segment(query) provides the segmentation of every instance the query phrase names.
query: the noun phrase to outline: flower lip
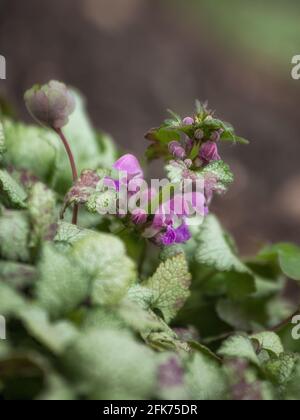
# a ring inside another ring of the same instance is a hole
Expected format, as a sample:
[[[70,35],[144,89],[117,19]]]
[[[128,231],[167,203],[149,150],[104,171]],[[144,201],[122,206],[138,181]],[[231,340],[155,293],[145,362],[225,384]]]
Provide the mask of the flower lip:
[[[114,163],[113,168],[120,172],[124,172],[128,174],[129,175],[143,178],[143,171],[137,159],[134,155],[130,154],[125,154],[119,159]]]

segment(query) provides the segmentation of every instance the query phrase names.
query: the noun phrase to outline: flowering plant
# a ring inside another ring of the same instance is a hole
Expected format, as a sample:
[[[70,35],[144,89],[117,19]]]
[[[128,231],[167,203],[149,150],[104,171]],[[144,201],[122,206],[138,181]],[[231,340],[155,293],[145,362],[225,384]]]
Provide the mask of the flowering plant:
[[[172,112],[169,120],[145,134],[149,145],[146,154],[148,160],[159,158],[164,161],[167,178],[146,183],[146,170],[132,153],[121,155],[110,137],[93,129],[86,114],[84,101],[79,93],[58,82],[51,82],[44,86],[36,86],[25,94],[26,107],[40,126],[24,125],[3,113],[0,126],[0,314],[6,325],[6,340],[0,339],[0,397],[4,399],[231,399],[236,400],[299,399],[300,361],[299,306],[295,300],[287,299],[287,285],[293,284],[296,294],[300,278],[300,249],[295,245],[284,243],[267,246],[255,256],[247,259],[240,258],[233,240],[209,210],[214,194],[225,192],[234,179],[229,167],[222,159],[222,142],[248,143],[235,134],[233,127],[217,118],[207,107],[197,102],[195,115],[183,118]]]

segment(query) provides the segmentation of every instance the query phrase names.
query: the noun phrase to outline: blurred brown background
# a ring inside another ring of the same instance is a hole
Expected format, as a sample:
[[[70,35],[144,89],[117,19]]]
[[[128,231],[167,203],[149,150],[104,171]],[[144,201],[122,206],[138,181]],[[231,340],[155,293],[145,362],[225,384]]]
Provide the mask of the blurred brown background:
[[[22,100],[24,90],[37,82],[45,82],[53,78],[62,80],[79,88],[87,96],[90,114],[95,125],[111,133],[118,144],[127,150],[134,151],[141,157],[147,145],[142,136],[147,129],[158,124],[164,119],[166,109],[171,108],[185,116],[192,112],[195,98],[208,101],[211,108],[216,109],[219,116],[233,123],[238,133],[252,141],[250,146],[223,146],[222,155],[232,166],[237,178],[229,193],[214,202],[214,210],[221,218],[227,228],[233,232],[243,253],[253,252],[267,241],[288,240],[300,242],[300,135],[299,128],[300,82],[291,79],[291,57],[300,53],[300,3],[295,0],[280,1],[276,0],[253,1],[169,0],[0,0],[0,53],[7,58],[7,81],[0,81],[0,94],[13,103],[21,119],[28,120]]]

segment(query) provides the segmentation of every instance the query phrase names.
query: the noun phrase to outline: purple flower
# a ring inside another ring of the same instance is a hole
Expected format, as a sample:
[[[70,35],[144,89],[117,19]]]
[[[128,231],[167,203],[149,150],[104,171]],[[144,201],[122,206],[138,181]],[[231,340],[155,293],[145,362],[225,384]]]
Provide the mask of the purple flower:
[[[124,155],[118,160],[114,163],[113,168],[120,172],[123,172],[129,175],[131,179],[134,177],[143,178],[143,172],[137,159],[134,155],[130,154],[125,154],[127,155]]]
[[[176,236],[175,242],[178,243],[178,244],[187,242],[191,237],[191,234],[188,227],[184,221],[182,224],[182,225],[175,230]]]
[[[183,124],[188,126],[189,125],[193,125],[195,121],[194,120],[192,117],[185,117],[183,120]]]
[[[147,214],[145,210],[141,209],[137,209],[132,212],[132,214],[131,219],[134,224],[139,225],[146,223],[147,219]]]
[[[57,81],[51,81],[43,86],[35,85],[25,93],[24,97],[27,108],[32,117],[42,124],[55,129],[60,129],[68,123],[69,117],[73,112],[75,108],[75,101],[73,96],[66,86],[66,85]]]
[[[175,141],[172,141],[168,146],[170,153],[175,157],[181,159],[185,159],[186,155],[185,149],[181,146],[179,142]]]
[[[177,237],[176,231],[172,226],[168,226],[166,232],[164,233],[160,236],[160,240],[163,245],[168,246],[174,244],[176,240],[176,235]]]
[[[202,146],[200,150],[200,158],[206,163],[208,163],[212,161],[219,160],[221,159],[218,153],[218,148],[216,143],[211,141],[206,141]]]
[[[143,171],[136,157],[130,154],[124,155],[114,163],[113,168],[119,172],[124,177],[117,180],[107,176],[104,180],[104,184],[109,188],[113,188],[117,191],[120,191],[122,185],[128,187],[130,182],[130,192],[133,193],[137,192],[140,183],[143,179],[144,176]]]

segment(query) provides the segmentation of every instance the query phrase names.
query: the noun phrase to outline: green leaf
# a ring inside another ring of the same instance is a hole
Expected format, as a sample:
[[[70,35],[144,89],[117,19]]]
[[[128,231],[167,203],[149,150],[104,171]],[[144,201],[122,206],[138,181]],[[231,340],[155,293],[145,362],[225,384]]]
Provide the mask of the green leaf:
[[[258,342],[259,348],[265,350],[272,355],[279,356],[284,352],[284,349],[280,339],[278,335],[273,332],[267,332],[262,332],[251,336],[250,338],[255,341]]]
[[[136,272],[134,263],[125,253],[125,246],[118,238],[108,234],[92,232],[73,244],[72,254],[85,272],[93,279],[92,292],[93,303],[113,305],[119,302],[126,294],[131,285],[136,281]]]
[[[200,173],[205,176],[210,176],[217,180],[217,182],[216,189],[221,192],[223,192],[227,190],[229,186],[234,180],[234,176],[229,167],[226,163],[221,160],[217,160],[211,162],[206,166],[204,168]]]
[[[2,216],[0,216],[0,256],[5,259],[13,261],[28,262],[30,258],[29,247],[28,248],[29,236],[29,222],[26,214],[22,211],[4,210]]]
[[[39,127],[25,125],[21,123],[17,123],[7,119],[3,122],[7,151],[4,157],[4,161],[7,165],[11,165],[19,169],[27,169],[40,179],[46,182],[50,180],[55,169],[56,159],[56,151],[59,145],[59,140],[56,134],[46,129]]]
[[[260,252],[259,257],[265,260],[277,260],[280,267],[283,273],[288,277],[294,280],[300,281],[300,248],[292,244],[286,243],[280,243],[266,248]]]
[[[58,222],[57,231],[54,241],[58,244],[62,244],[71,245],[78,241],[82,238],[89,234],[90,232],[89,230],[80,228],[78,226],[62,221]]]
[[[44,245],[42,257],[38,267],[40,275],[40,279],[36,284],[36,294],[39,304],[49,312],[54,317],[58,317],[71,311],[87,297],[90,285],[90,279],[88,275],[84,273],[73,258],[56,250],[54,246],[49,243]]]
[[[14,178],[6,171],[0,169],[0,200],[6,207],[16,209],[22,209],[26,208],[26,201],[27,195],[22,186],[18,184]]]
[[[162,313],[165,320],[168,323],[175,317],[177,313],[184,304],[190,293],[189,289],[191,281],[191,276],[188,270],[188,266],[184,254],[180,254],[161,263],[154,275],[143,284],[144,288],[151,290],[150,308],[158,310]]]
[[[65,352],[65,364],[70,377],[81,393],[91,399],[134,399],[149,399],[153,395],[156,378],[156,365],[153,353],[143,345],[138,343],[131,335],[124,331],[118,331],[99,328],[96,330],[92,330],[81,335]]]
[[[196,400],[222,400],[226,398],[227,392],[227,386],[224,372],[218,362],[216,362],[211,356],[198,352],[193,354],[187,366],[186,382],[190,393],[190,398]]]
[[[218,290],[222,291],[222,286],[224,286],[228,296],[229,297],[234,300],[242,299],[254,293],[256,289],[255,286],[255,282],[249,273],[244,273],[238,272],[230,271],[228,272],[218,273],[210,278],[207,283],[213,283],[216,288],[218,285]]]
[[[296,364],[299,359],[298,355],[287,353],[281,353],[277,358],[273,358],[268,361],[264,366],[264,370],[267,377],[270,381],[274,383],[279,385],[283,385],[287,383],[292,377]]]
[[[179,141],[180,139],[180,134],[177,129],[175,129],[164,127],[159,127],[161,128],[156,128],[151,130],[151,131],[146,134],[146,139],[168,145],[167,144],[172,141]]]
[[[19,311],[26,307],[27,304],[20,294],[19,294],[13,289],[9,286],[1,282],[0,283],[0,314],[5,317],[18,315]]]
[[[299,400],[300,390],[300,361],[298,357],[298,360],[295,366],[292,374],[286,386],[284,395],[286,400]]]
[[[228,242],[219,222],[214,215],[210,215],[206,217],[197,237],[198,247],[195,257],[198,263],[206,265],[220,271],[233,271],[245,273],[249,273],[250,271],[238,258],[234,253],[229,243]]]
[[[30,191],[28,199],[28,209],[31,223],[32,227],[31,234],[31,240],[30,242],[31,246],[36,246],[40,241],[49,237],[51,238],[51,230],[57,217],[56,212],[56,199],[55,194],[42,183],[39,182],[34,184]]]
[[[234,298],[238,298],[255,292],[256,290],[254,277],[251,271],[244,263],[239,260],[221,227],[218,221],[214,216],[211,215],[206,217],[196,238],[198,244],[198,248],[195,252],[195,259],[200,264],[211,268],[217,271],[224,272],[219,276],[227,286],[229,295]]]
[[[250,339],[248,337],[241,335],[234,335],[229,338],[225,341],[223,343],[220,348],[218,352],[219,355],[227,359],[231,359],[240,358],[245,359],[254,364],[258,366],[261,364],[256,354],[253,346]]]
[[[52,324],[49,321],[47,313],[42,309],[38,307],[31,306],[20,312],[19,316],[30,334],[49,350],[58,355],[62,353],[70,342],[77,338],[78,332],[74,326],[69,321],[62,321]]]
[[[57,374],[58,373],[49,372],[46,379],[45,389],[38,395],[37,400],[46,401],[66,401],[75,400],[76,396],[74,391],[71,387],[71,385],[66,382],[63,377]]]
[[[221,299],[217,302],[216,309],[217,313],[221,320],[225,322],[229,325],[240,331],[250,331],[252,326],[251,321],[251,317],[247,310],[247,306],[242,303],[244,302],[237,302],[227,299]]]

